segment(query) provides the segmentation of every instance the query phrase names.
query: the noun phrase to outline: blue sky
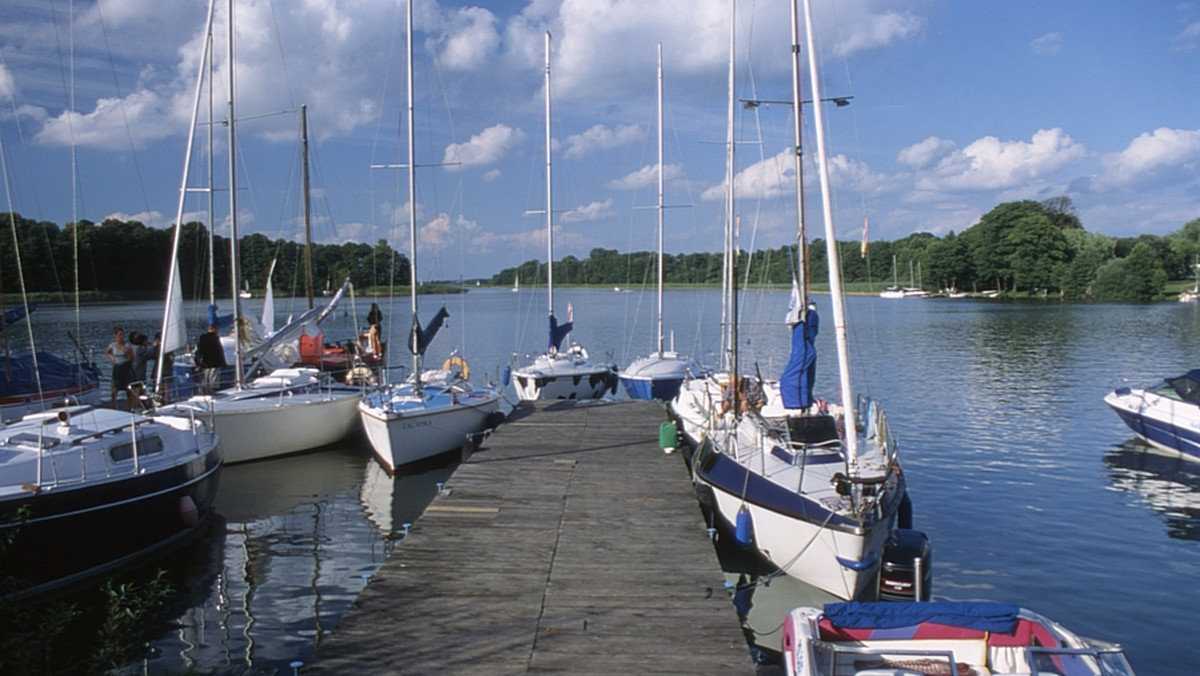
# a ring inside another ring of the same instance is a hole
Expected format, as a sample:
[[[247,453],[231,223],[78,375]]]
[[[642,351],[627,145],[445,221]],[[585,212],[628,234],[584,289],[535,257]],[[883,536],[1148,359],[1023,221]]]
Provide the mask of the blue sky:
[[[852,106],[826,109],[838,238],[857,241],[866,218],[870,239],[898,239],[915,232],[961,232],[1001,201],[1070,196],[1087,231],[1118,236],[1170,233],[1200,215],[1200,85],[1200,4],[1061,1],[985,3],[941,0],[813,0],[823,96],[853,96]],[[486,276],[545,254],[544,209],[543,34],[552,32],[555,254],[585,257],[594,246],[627,251],[653,249],[656,148],[656,45],[664,44],[667,205],[667,251],[719,251],[723,229],[729,4],[719,0],[538,0],[491,3],[415,0],[419,259],[422,279]],[[24,216],[57,222],[118,216],[165,228],[175,218],[207,4],[201,0],[9,0],[0,7],[0,129],[8,176],[7,202]],[[298,106],[309,107],[315,239],[324,243],[387,241],[408,251],[405,173],[371,167],[403,159],[404,2],[371,0],[237,1],[239,232],[300,240]],[[769,105],[737,113],[737,203],[743,247],[775,247],[795,239],[790,105]],[[770,100],[790,99],[788,2],[759,0],[737,3],[737,97]],[[217,10],[216,61],[224,68],[226,4]],[[226,181],[223,130],[219,129],[214,152],[218,184]],[[228,233],[228,196],[218,192],[217,231]],[[198,194],[184,203],[188,218],[208,219]],[[819,217],[814,169],[808,167],[810,217]],[[226,76],[218,75],[217,107],[221,107]],[[189,186],[205,183],[198,169]],[[203,164],[208,142],[195,151]]]

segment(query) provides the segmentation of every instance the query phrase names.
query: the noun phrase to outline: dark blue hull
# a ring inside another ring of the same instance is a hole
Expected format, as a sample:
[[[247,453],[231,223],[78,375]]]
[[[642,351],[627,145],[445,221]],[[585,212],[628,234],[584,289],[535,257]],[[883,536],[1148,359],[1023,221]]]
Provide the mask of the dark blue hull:
[[[1156,419],[1119,408],[1114,408],[1118,415],[1137,436],[1158,447],[1188,455],[1200,461],[1200,432],[1191,428]]]
[[[202,526],[211,513],[221,470],[221,452],[216,445],[209,453],[165,470],[112,481],[98,480],[85,486],[62,486],[0,504],[0,536],[13,538],[0,555],[0,579],[15,583],[20,590],[4,597],[8,601],[34,597],[82,585],[188,541]],[[21,509],[29,510],[24,521],[16,522]]]
[[[678,394],[683,382],[684,378],[650,379],[630,378],[622,376],[620,380],[628,395],[633,399],[669,401],[673,400]]]

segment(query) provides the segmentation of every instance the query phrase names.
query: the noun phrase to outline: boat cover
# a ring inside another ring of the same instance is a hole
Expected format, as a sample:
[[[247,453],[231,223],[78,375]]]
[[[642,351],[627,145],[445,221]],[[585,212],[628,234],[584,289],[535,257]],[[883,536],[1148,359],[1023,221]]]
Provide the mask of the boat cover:
[[[550,349],[556,351],[560,348],[562,340],[573,330],[573,321],[569,318],[566,323],[559,325],[555,316],[551,313],[549,317],[549,345]]]
[[[816,373],[815,367],[817,355],[815,345],[815,339],[818,332],[819,320],[815,307],[809,306],[805,319],[801,321],[799,312],[795,313],[796,320],[792,322],[792,339],[789,359],[780,377],[780,393],[784,407],[788,409],[802,409],[810,407],[814,400],[814,389]],[[798,293],[794,292],[794,303]],[[794,315],[789,312],[789,318]]]
[[[70,389],[99,379],[99,371],[93,366],[73,363],[46,351],[37,351],[37,366],[40,373],[42,391],[47,392]],[[31,352],[16,352],[8,355],[0,369],[0,398],[39,392],[34,370]]]
[[[909,627],[929,622],[984,631],[1009,634],[1015,630],[1020,608],[1013,604],[989,602],[962,602],[937,601],[916,603],[870,602],[848,602],[824,604],[824,616],[837,628],[890,628]]]
[[[420,325],[419,320],[415,315],[409,343],[409,347],[413,354],[424,354],[426,350],[447,318],[450,316],[448,311],[443,305],[423,330]]]
[[[1182,376],[1167,379],[1167,383],[1178,393],[1183,400],[1196,404],[1200,404],[1200,370],[1191,370]]]
[[[4,311],[0,318],[0,329],[5,329],[22,319],[37,309],[37,303],[28,303],[28,304]]]

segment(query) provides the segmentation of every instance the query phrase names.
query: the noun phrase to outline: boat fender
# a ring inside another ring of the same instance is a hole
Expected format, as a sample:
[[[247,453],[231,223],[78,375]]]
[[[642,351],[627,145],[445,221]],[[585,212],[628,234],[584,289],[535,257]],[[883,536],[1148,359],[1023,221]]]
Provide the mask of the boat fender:
[[[456,366],[458,367],[458,371],[462,380],[468,380],[470,371],[468,363],[462,357],[456,356],[452,356],[443,363],[442,368],[445,371],[453,371]]]
[[[743,504],[736,517],[734,537],[735,543],[739,548],[744,549],[748,548],[753,542],[753,527],[750,513],[745,505]]]
[[[512,369],[511,365],[506,365],[503,371],[502,378],[502,384],[507,387],[511,381],[511,377]]]
[[[195,527],[199,522],[199,512],[197,506],[191,496],[186,494],[180,497],[179,504],[179,511],[182,522],[189,528]]]
[[[659,435],[659,446],[665,453],[669,454],[674,452],[677,446],[677,431],[675,423],[670,421],[666,421],[660,424]]]

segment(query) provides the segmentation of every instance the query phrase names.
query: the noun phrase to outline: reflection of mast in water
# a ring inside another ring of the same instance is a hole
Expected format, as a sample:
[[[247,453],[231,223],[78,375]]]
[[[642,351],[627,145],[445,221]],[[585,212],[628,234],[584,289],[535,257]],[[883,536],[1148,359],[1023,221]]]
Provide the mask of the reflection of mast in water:
[[[1200,540],[1200,464],[1180,455],[1163,452],[1135,440],[1129,440],[1117,446],[1104,457],[1110,479],[1116,488],[1140,496],[1143,501],[1165,518],[1168,536],[1175,539]]]

